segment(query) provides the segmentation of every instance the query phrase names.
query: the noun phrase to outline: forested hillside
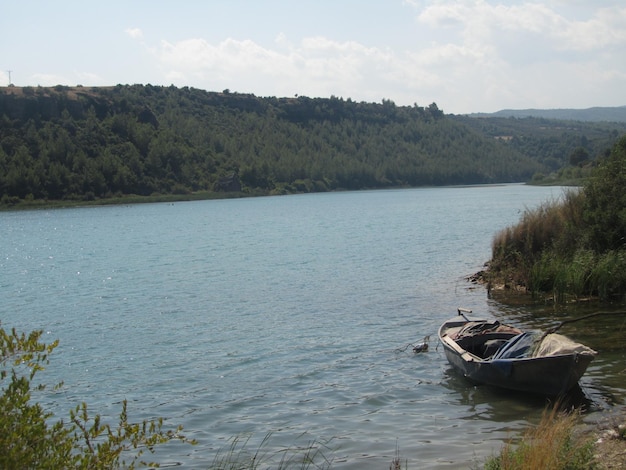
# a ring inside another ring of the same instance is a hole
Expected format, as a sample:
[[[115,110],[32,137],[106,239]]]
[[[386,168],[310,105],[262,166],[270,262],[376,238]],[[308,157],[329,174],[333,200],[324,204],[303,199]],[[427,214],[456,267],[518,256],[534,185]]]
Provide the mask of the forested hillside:
[[[606,156],[619,137],[626,133],[626,122],[591,122],[550,119],[535,117],[497,117],[493,116],[481,117],[453,116],[457,121],[471,127],[485,136],[505,142],[509,147],[535,160],[545,167],[548,172],[554,172],[568,166],[578,167],[593,163],[600,156]]]
[[[187,194],[194,192],[233,191],[251,194],[264,194],[410,186],[489,183],[526,181],[536,172],[546,171],[545,165],[524,155],[516,149],[444,114],[436,105],[401,107],[388,100],[378,103],[359,103],[339,98],[263,98],[226,91],[218,93],[189,88],[120,85],[113,87],[9,87],[0,89],[0,200],[7,205],[23,200],[90,200],[124,195]]]

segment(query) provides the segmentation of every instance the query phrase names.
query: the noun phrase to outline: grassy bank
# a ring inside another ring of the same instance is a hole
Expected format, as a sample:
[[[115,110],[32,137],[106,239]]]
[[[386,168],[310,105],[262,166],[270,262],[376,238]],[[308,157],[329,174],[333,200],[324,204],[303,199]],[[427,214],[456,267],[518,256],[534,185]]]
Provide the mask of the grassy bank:
[[[263,193],[247,193],[239,192],[235,193],[207,191],[201,191],[197,192],[180,194],[156,194],[148,196],[132,195],[125,195],[107,198],[98,198],[90,200],[77,199],[57,200],[38,200],[32,199],[16,200],[12,202],[8,202],[0,203],[0,211],[48,209],[99,206],[112,205],[123,205],[149,203],[168,203],[194,201],[238,198],[256,196],[263,196],[268,195]]]
[[[626,183],[626,136],[616,144],[610,155],[601,164],[583,187],[567,191],[561,200],[548,202],[538,208],[526,211],[518,224],[503,230],[495,236],[492,245],[492,257],[486,277],[492,286],[498,285],[511,288],[520,288],[537,296],[546,294],[556,302],[563,302],[571,298],[594,297],[607,301],[623,301],[626,296],[626,192],[622,191]]]
[[[545,412],[539,424],[528,429],[517,444],[512,441],[505,444],[499,454],[487,460],[484,466],[485,470],[532,470],[537,469],[566,470],[583,470],[595,468],[593,440],[588,437],[576,432],[576,427],[579,417],[576,413],[562,414],[556,408],[549,412]]]

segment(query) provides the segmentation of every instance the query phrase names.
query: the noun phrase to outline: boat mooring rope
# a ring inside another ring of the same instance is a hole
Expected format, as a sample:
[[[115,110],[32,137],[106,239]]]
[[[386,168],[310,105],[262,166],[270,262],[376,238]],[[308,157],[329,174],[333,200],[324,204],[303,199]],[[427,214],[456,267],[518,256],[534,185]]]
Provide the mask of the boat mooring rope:
[[[564,324],[572,323],[590,318],[598,316],[607,315],[625,315],[626,311],[619,311],[615,312],[597,312],[573,319],[565,320],[561,322],[557,325],[547,330],[545,334],[550,334],[554,333],[560,329]]]
[[[415,343],[410,343],[402,348],[398,348],[394,351],[397,353],[402,353],[407,351],[407,349],[411,347],[414,353],[419,353],[428,351],[430,338],[430,335],[426,335],[421,342]]]

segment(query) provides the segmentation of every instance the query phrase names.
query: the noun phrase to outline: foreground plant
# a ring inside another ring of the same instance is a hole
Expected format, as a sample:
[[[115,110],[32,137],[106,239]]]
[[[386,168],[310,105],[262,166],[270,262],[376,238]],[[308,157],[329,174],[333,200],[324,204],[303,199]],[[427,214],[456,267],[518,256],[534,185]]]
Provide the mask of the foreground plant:
[[[70,422],[58,421],[52,422],[53,414],[44,410],[39,403],[32,403],[31,390],[45,390],[45,385],[32,383],[35,376],[48,362],[48,355],[58,346],[58,340],[48,345],[41,341],[41,331],[35,331],[27,335],[17,333],[15,329],[8,332],[0,327],[0,468],[77,469],[108,469],[121,467],[134,468],[136,464],[158,466],[140,459],[147,449],[151,454],[157,445],[173,440],[195,443],[181,434],[182,427],[166,431],[162,429],[163,419],[144,421],[140,424],[128,422],[126,401],[124,401],[117,428],[101,422],[100,415],[90,418],[85,402],[70,412]]]
[[[539,424],[527,430],[522,437],[521,441],[516,445],[511,442],[506,443],[498,455],[491,458],[485,463],[484,470],[531,470],[540,469],[563,470],[589,470],[594,468],[593,457],[593,443],[575,434],[574,430],[579,416],[574,413],[560,413],[556,407],[550,412],[545,412]]]
[[[273,452],[266,449],[270,446],[271,433],[267,433],[258,447],[251,448],[250,441],[252,435],[244,435],[236,436],[230,440],[228,448],[220,449],[216,455],[209,469],[222,470],[257,470],[261,468],[274,468],[278,470],[294,469],[305,470],[311,469],[322,470],[327,470],[331,468],[332,461],[324,454],[330,450],[327,443],[316,441],[310,441],[304,446],[298,445]]]

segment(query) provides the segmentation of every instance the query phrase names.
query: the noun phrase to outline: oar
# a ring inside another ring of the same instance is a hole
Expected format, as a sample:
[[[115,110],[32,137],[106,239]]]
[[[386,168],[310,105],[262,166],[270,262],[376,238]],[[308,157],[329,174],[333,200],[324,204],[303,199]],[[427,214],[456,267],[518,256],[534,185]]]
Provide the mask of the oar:
[[[465,308],[460,307],[458,308],[457,309],[458,315],[462,316],[467,322],[471,321],[466,317],[464,313],[472,313],[472,310]]]

